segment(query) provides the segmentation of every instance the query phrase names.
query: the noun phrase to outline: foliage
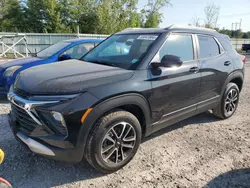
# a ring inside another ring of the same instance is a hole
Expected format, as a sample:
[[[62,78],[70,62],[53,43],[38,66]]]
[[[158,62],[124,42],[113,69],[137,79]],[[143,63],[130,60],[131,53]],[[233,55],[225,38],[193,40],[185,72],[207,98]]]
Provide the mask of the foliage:
[[[152,27],[158,27],[158,25],[162,22],[162,18],[163,16],[161,12],[160,14],[160,9],[165,6],[170,5],[170,1],[168,0],[149,0],[147,6],[141,11],[142,15],[144,18],[145,22],[142,23],[143,27],[149,28]]]
[[[138,11],[137,7],[138,3],[138,0],[5,0],[5,4],[1,4],[0,9],[0,31],[13,32],[26,32],[49,33],[68,33],[77,32],[77,27],[79,27],[81,33],[89,33],[110,34],[124,29],[130,27],[158,27],[162,20],[163,15],[159,12],[161,8],[169,5],[169,0],[148,0],[148,4],[142,11]]]
[[[240,30],[238,30],[234,31],[236,30],[231,30],[223,28],[224,29],[219,30],[220,33],[227,35],[231,38],[241,38],[250,39],[250,32],[243,32]]]
[[[208,5],[204,8],[205,16],[205,27],[209,28],[213,28],[217,27],[217,23],[219,16],[220,11],[220,7],[215,5],[216,4],[211,3],[213,4],[206,4]]]
[[[7,2],[4,6],[1,6],[0,13],[0,30],[5,32],[10,31],[16,32],[17,31],[25,31],[25,25],[23,25],[24,21],[24,11],[22,7],[20,2],[17,0],[8,0],[8,4]]]

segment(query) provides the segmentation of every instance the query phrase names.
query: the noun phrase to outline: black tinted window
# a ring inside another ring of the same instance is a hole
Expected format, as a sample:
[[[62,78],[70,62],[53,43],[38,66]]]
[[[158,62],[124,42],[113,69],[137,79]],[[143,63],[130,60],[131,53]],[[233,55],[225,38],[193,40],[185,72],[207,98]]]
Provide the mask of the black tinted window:
[[[198,36],[199,43],[200,49],[199,58],[207,58],[219,55],[220,53],[219,45],[217,43],[213,37],[202,36]]]
[[[161,60],[163,56],[168,55],[174,55],[180,57],[180,58],[182,61],[186,61],[193,60],[194,58],[193,51],[193,47],[192,36],[190,35],[185,35],[171,34],[167,39],[167,40],[159,52],[159,56],[160,60]]]

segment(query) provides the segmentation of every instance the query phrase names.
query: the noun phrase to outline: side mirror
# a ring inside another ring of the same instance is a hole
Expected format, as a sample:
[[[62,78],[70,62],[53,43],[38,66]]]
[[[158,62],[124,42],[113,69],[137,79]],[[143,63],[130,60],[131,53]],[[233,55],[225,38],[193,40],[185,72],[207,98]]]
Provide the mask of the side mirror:
[[[72,57],[71,56],[67,54],[64,54],[60,56],[58,60],[61,61],[72,59]]]
[[[151,65],[153,68],[166,67],[180,67],[183,63],[180,59],[180,57],[172,55],[165,55],[161,60],[161,62],[152,62]]]
[[[161,63],[160,64],[165,67],[180,67],[183,63],[180,58],[180,57],[172,55],[166,55],[161,59]]]

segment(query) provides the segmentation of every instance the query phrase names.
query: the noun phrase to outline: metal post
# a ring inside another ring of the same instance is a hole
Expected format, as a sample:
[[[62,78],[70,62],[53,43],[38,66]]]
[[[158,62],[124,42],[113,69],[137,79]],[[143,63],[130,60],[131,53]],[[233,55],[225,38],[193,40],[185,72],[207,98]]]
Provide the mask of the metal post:
[[[28,49],[26,36],[24,36],[24,41],[26,52],[26,57],[28,57]]]
[[[15,44],[14,46],[15,42],[15,37],[12,38],[13,44],[12,43],[13,47],[13,50],[12,48],[15,58],[17,58],[17,56],[15,50]]]
[[[81,38],[80,37],[79,25],[77,25],[77,38]]]

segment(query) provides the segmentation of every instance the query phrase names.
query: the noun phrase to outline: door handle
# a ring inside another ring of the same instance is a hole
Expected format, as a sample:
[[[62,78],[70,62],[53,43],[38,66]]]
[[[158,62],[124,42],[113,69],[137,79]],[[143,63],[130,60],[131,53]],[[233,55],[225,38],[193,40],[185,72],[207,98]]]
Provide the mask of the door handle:
[[[226,66],[228,66],[232,63],[230,61],[226,61],[224,64]]]
[[[200,67],[194,67],[190,68],[189,72],[193,72],[194,73],[198,72],[199,68]]]

